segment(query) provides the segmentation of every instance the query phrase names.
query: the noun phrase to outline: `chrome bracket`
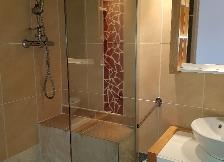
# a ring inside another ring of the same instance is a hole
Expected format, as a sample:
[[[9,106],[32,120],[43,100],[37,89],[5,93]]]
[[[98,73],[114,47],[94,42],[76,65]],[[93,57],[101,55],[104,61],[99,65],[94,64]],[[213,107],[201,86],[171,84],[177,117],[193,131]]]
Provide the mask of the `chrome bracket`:
[[[41,48],[43,48],[45,44],[43,42],[37,41],[30,41],[26,39],[22,41],[22,45],[24,48],[28,48],[32,46],[37,46]],[[54,42],[48,41],[47,44],[47,46],[54,46]]]
[[[159,97],[158,96],[155,100],[155,104],[159,107],[161,107],[163,103],[162,99]]]

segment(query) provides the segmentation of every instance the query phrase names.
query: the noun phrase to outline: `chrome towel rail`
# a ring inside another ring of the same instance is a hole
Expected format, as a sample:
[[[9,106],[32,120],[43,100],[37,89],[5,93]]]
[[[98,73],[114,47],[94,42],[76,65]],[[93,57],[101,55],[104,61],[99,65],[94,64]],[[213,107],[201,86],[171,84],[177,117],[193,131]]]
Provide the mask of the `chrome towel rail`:
[[[162,103],[162,99],[159,97],[157,97],[154,102],[155,104],[153,107],[144,117],[137,125],[137,128],[140,128],[147,119],[152,113],[155,109],[155,108],[160,107],[161,107]]]

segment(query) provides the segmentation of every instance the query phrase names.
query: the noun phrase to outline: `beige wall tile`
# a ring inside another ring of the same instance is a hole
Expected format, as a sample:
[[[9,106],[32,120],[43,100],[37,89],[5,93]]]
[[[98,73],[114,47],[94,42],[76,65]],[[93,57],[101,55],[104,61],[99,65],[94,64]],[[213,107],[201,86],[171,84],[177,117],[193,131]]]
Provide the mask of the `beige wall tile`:
[[[146,115],[147,114],[151,111],[154,111],[158,108],[155,108],[155,103],[152,102],[148,102],[144,100],[138,100],[137,103],[137,111],[138,115],[137,118],[137,122],[141,122],[144,118]]]
[[[83,108],[88,108],[89,104],[88,83],[88,66],[84,64],[79,64],[81,65],[75,64],[70,64],[69,67],[69,87],[70,91],[69,92],[70,98],[76,98],[80,100],[79,106]],[[97,90],[100,87],[98,86]],[[94,83],[98,85],[98,83]],[[100,75],[99,72],[98,75]]]
[[[62,84],[62,75],[61,73],[62,69],[61,60],[62,56],[61,55],[62,53],[61,48],[62,40],[60,40],[60,33],[59,12],[58,1],[52,0],[48,0],[50,1],[46,1],[45,6],[46,9],[44,13],[44,19],[46,31],[49,41],[53,41],[55,44],[54,46],[49,48],[50,60],[51,70],[54,81],[56,86],[56,90],[61,90]],[[45,72],[46,74],[45,62],[44,49],[41,49],[35,48],[35,57],[36,65],[35,70],[36,68],[37,81],[38,93],[42,93],[44,78]],[[36,23],[34,15],[32,18],[35,20],[32,20]]]
[[[60,31],[59,26],[60,28],[59,17],[59,12],[58,1],[60,0],[49,0],[45,2],[45,8],[44,17],[46,29],[46,32],[48,36],[50,41],[54,41],[55,43],[55,44],[54,48],[59,47],[60,42],[59,37],[60,39]]]
[[[129,98],[123,100],[124,106],[124,115],[129,118],[136,118],[137,117],[136,114],[136,104],[135,100],[133,100]]]
[[[0,30],[1,39],[0,37],[0,43],[9,43],[16,42],[16,43],[20,42],[31,34],[28,30],[28,29],[30,26],[30,0],[8,0],[1,4],[0,9],[0,21],[5,23],[1,23]]]
[[[44,54],[44,50],[42,49],[35,49],[35,57],[36,65],[35,69],[36,77],[36,85],[38,97],[37,98],[38,110],[39,108],[38,115],[38,119],[41,121],[58,114],[61,112],[62,96],[62,90],[61,65],[60,52],[55,49],[54,47],[50,49],[50,57],[51,55],[50,62],[50,69],[53,80],[55,85],[56,93],[55,97],[53,100],[49,100],[44,96],[44,92],[43,89],[46,71],[45,60],[47,59],[43,56]],[[48,80],[47,89],[48,92],[52,91],[51,86],[49,81]]]
[[[37,134],[37,124],[36,126],[37,118],[37,108],[35,104],[35,99],[31,99],[29,100],[23,101],[6,105],[4,106],[5,116],[6,122],[5,120],[6,129],[7,141],[7,145],[9,157],[29,148],[30,147],[38,143]]]
[[[136,52],[135,48],[137,47],[133,44],[124,44],[124,54],[123,58],[124,66],[124,96],[129,97],[134,97],[136,96],[135,92],[136,76]]]
[[[190,73],[179,73],[175,75],[173,74],[169,74],[169,45],[163,45],[162,60],[161,65],[162,63],[161,74],[161,97],[167,102],[171,102],[183,105],[193,106],[198,107],[202,107],[203,94],[204,78],[204,74]]]
[[[88,83],[87,76],[87,65],[81,65],[83,64],[78,65],[74,64],[70,64],[69,67],[69,87],[71,91],[77,91],[75,92],[81,91],[85,91],[86,93],[87,89],[87,85]]]
[[[103,11],[99,11],[100,1],[96,0],[87,0],[85,4],[86,6],[86,19],[84,18],[86,21],[86,30],[87,42],[90,43],[103,43],[103,38],[104,34],[103,27]]]
[[[140,56],[140,48],[141,46],[138,42],[137,46],[137,50],[136,63],[136,70],[135,68],[136,72],[136,86],[135,84],[136,88],[136,94],[135,94],[137,99],[138,98],[141,96],[141,81],[140,77],[142,76],[140,69],[141,71],[141,66],[140,64],[141,62],[139,58]]]
[[[5,123],[3,115],[4,115],[3,108],[4,107],[0,106],[0,161],[4,161],[2,160],[6,159],[7,155],[6,150],[6,143],[5,134],[5,130],[4,126],[5,128]]]
[[[172,0],[162,0],[163,17],[163,22],[162,25],[163,23],[162,29],[163,27],[162,32],[162,43],[170,43],[171,28],[172,8]]]
[[[161,65],[161,96],[165,101],[170,102],[175,102],[176,95],[175,90],[175,75],[173,74],[169,74],[169,64],[170,46],[168,43],[167,45],[163,45],[162,48]]]
[[[190,125],[192,121],[198,118],[202,117],[202,108],[195,108],[187,107],[179,105],[164,105],[160,108],[159,115],[159,121],[160,119],[159,125],[160,131],[160,135],[165,132],[168,127],[174,125],[174,126],[178,126],[186,128],[190,128]]]
[[[50,62],[50,69],[55,86],[56,90],[56,95],[53,100],[49,100],[45,98],[43,90],[45,76],[46,72],[46,68],[45,64],[46,58],[44,54],[44,49],[35,48],[34,54],[35,54],[35,65],[36,82],[37,92],[38,96],[37,101],[39,110],[38,113],[38,120],[44,120],[48,118],[56,115],[61,112],[62,96],[62,89],[65,87],[62,87],[62,76],[66,78],[67,74],[67,58],[65,61],[66,55],[65,51],[64,32],[65,28],[62,24],[64,20],[63,17],[63,3],[59,1],[50,0],[46,1],[45,5],[46,11],[45,9],[44,17],[46,28],[46,33],[50,41],[52,41],[56,44],[54,46],[49,48]],[[48,87],[47,92],[52,90],[48,83]],[[66,86],[68,84],[64,81]],[[64,71],[62,75],[62,70]],[[63,69],[62,68],[63,65]]]
[[[70,1],[66,1],[67,7],[66,5],[67,11],[67,29],[69,34],[67,35],[68,37],[68,53],[69,57],[77,58],[81,59],[82,58],[86,58],[85,47],[84,42],[85,44],[86,38],[86,34],[85,36],[86,31],[85,24],[85,1],[76,1],[68,0]]]
[[[160,120],[158,125],[159,129],[159,134],[162,135],[169,127],[169,126],[173,125],[180,126],[182,122],[183,124],[182,117],[177,113],[180,113],[181,110],[180,107],[175,106],[173,105],[167,106],[163,105],[159,110],[159,120]]]
[[[69,67],[69,94],[70,98],[76,98],[79,100],[80,100],[79,106],[83,108],[88,108],[89,103],[88,92],[87,94],[88,88],[88,76],[87,65],[82,65],[70,64]]]
[[[151,115],[138,130],[138,151],[147,153],[147,151],[153,144],[158,138],[158,125],[154,123],[158,123],[158,119],[157,110],[151,114]],[[139,109],[141,109],[140,107]]]
[[[102,93],[100,94],[96,94],[93,93],[89,94],[89,102],[88,109],[93,110],[104,111],[104,107],[103,100],[104,102],[103,98],[104,100]]]
[[[2,84],[2,80],[1,71],[0,73],[0,104],[2,107],[3,103],[3,93]]]
[[[68,69],[67,64],[66,45],[66,36],[65,32],[66,29],[65,22],[64,1],[59,0],[58,2],[59,6],[59,17],[60,39],[61,57],[61,62],[62,68],[61,66],[62,75],[61,73],[62,81],[62,87],[63,93],[62,103],[66,105],[68,104]]]
[[[60,91],[56,91],[56,94],[54,98],[50,100],[46,98],[43,94],[37,97],[38,113],[38,121],[42,121],[57,115],[61,113],[62,109],[61,100],[62,98],[61,93]]]
[[[204,108],[203,111],[203,116],[206,117],[223,117],[224,115],[224,110],[217,110],[208,108]]]
[[[87,65],[87,81],[88,103],[88,109],[94,110],[98,110],[102,111],[104,110],[103,103],[103,86],[104,82],[103,77],[103,65],[102,67],[103,61],[103,44],[88,44],[87,47],[87,57],[95,63]],[[84,106],[86,105],[81,104]]]
[[[64,30],[63,26],[60,28],[59,20],[63,20],[58,17],[58,11],[59,7],[55,0],[48,0],[46,4],[45,16],[46,30],[49,40],[55,42],[55,47],[50,48],[51,62],[51,68],[57,91],[54,100],[48,100],[42,96],[38,96],[37,100],[38,106],[34,97],[28,100],[4,105],[7,141],[9,156],[16,154],[32,146],[37,143],[37,128],[36,130],[37,115],[39,115],[39,120],[43,120],[61,112],[62,89],[61,91],[62,84],[61,65],[61,50],[66,50],[61,48],[59,41],[63,41],[63,39],[60,40],[60,29]],[[44,54],[42,49],[35,48],[35,66],[34,68],[33,53],[32,48],[28,49],[24,49],[20,45],[14,44],[7,45],[1,45],[0,50],[0,74],[2,75],[3,93],[4,103],[28,97],[42,94],[44,72],[43,57]],[[0,18],[5,21],[0,28],[0,32],[1,36],[0,40],[0,44],[5,43],[17,43],[22,41],[20,40],[27,38],[31,39],[31,33],[28,29],[31,25],[31,15],[30,0],[10,0],[0,6]],[[2,139],[2,112],[0,107],[0,139]],[[1,143],[0,148],[0,162],[5,153],[2,151],[4,144]],[[36,25],[34,20],[32,26],[33,27]],[[37,105],[39,109],[37,114]],[[36,85],[38,89],[34,89]]]
[[[183,118],[183,122],[181,126],[182,127],[187,128],[191,128],[191,124],[195,119],[203,117],[203,113],[202,108],[194,108],[188,107],[190,108],[182,106],[181,114],[179,116]]]
[[[139,3],[140,10],[139,17],[139,28],[140,34],[139,32],[140,42],[148,43],[157,42],[161,42],[161,33],[162,16],[161,18],[162,10],[162,6],[161,1],[157,0],[140,0]]]
[[[206,74],[205,77],[205,92],[204,107],[206,108],[215,109],[219,111],[224,111],[224,99],[223,101],[224,93],[224,76],[222,75]]]
[[[139,54],[137,60],[138,61],[137,66],[137,72],[139,76],[139,82],[137,83],[141,84],[138,86],[139,88],[137,93],[139,94],[138,98],[150,99],[154,99],[159,96],[159,85],[160,57],[160,45],[154,45],[142,44],[140,45]]]
[[[87,69],[88,91],[94,93],[99,93],[103,94],[103,69],[104,67],[102,66],[104,62],[103,61],[103,44],[88,44],[87,47],[87,53],[88,59],[92,60],[95,63],[87,65]]]
[[[62,95],[63,105],[68,105],[69,103],[69,94],[68,90],[63,90]]]
[[[74,99],[80,100],[80,101],[78,105],[79,107],[87,109],[89,108],[89,101],[90,103],[89,98],[89,94],[85,91],[77,91],[79,92],[75,91],[70,91],[70,97],[69,95],[70,99],[72,98],[76,98]]]
[[[35,94],[35,80],[33,68],[33,62],[32,49],[25,49],[23,48],[19,45],[8,45],[4,46],[0,46],[0,58],[1,62],[0,64],[0,68],[2,79],[3,88],[4,102],[8,102],[17,99],[29,96],[34,96]]]
[[[36,49],[34,50],[35,66],[36,84],[38,94],[42,94],[43,93],[43,89],[46,72],[46,58],[44,52],[45,52],[44,49],[40,48],[42,49]],[[53,78],[56,89],[57,90],[61,90],[62,86],[62,82],[61,73],[62,72],[61,65],[60,52],[57,47],[52,47],[49,49],[50,61],[50,69],[52,77]],[[51,89],[48,90],[51,91]]]
[[[137,28],[136,30],[137,24],[137,17],[136,15],[137,11],[136,0],[131,0],[133,1],[128,0],[124,0],[124,13],[123,17],[124,24],[123,28],[124,40],[125,43],[135,43],[136,41],[136,34]]]
[[[175,76],[175,87],[176,99],[174,99],[175,103],[191,106],[202,107],[203,93],[203,78],[204,78],[203,74],[187,73],[181,73]]]

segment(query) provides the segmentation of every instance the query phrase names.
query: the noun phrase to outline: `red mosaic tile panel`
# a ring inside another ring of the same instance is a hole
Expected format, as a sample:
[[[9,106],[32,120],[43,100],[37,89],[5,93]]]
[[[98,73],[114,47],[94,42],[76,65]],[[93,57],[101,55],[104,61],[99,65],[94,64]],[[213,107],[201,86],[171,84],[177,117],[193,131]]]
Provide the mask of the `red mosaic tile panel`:
[[[123,0],[115,0],[111,1],[107,0],[103,0],[103,4],[104,12],[103,10],[104,20],[104,75],[104,109],[105,111],[109,111],[113,113],[123,114],[123,84],[124,80],[123,75],[124,75],[123,62],[123,56],[124,52],[123,45]]]

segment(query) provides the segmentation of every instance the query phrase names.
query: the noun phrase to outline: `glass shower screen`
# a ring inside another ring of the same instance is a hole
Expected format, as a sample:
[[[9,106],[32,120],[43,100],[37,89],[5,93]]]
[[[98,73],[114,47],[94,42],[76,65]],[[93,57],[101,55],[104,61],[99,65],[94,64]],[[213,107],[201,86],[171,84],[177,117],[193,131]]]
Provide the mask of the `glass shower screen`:
[[[136,61],[136,40],[137,0],[65,0],[66,16],[68,68],[69,74],[69,92],[70,118],[72,157],[72,162],[136,162],[135,128],[136,122],[135,123],[136,113],[135,103]]]

